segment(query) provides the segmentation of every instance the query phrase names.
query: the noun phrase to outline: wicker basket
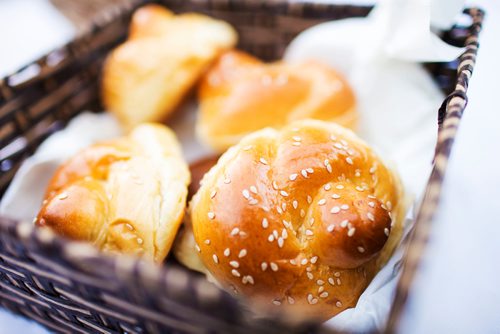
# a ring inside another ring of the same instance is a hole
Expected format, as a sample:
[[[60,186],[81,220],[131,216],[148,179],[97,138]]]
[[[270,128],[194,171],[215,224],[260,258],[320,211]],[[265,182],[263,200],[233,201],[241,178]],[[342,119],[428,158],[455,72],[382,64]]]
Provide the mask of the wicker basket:
[[[89,245],[64,240],[45,229],[37,229],[29,222],[16,222],[0,216],[0,302],[3,307],[36,321],[57,332],[78,333],[137,333],[222,332],[226,333],[293,332],[278,320],[251,320],[246,311],[237,301],[201,277],[174,263],[161,268],[125,256],[115,257],[102,255]],[[103,9],[88,32],[70,43],[0,81],[0,193],[4,192],[22,161],[31,154],[47,136],[64,126],[67,121],[84,109],[101,110],[98,91],[99,76],[102,62],[108,51],[124,40],[132,10],[146,2],[137,0]],[[465,108],[467,84],[472,72],[478,46],[477,40],[483,16],[482,10],[472,9],[464,11],[473,18],[471,27],[456,27],[442,35],[451,44],[466,46],[466,51],[460,59],[450,63],[426,64],[442,89],[449,95],[439,112],[439,133],[433,170],[417,219],[387,329],[391,332],[396,326],[429,234],[432,217],[436,210],[447,161],[460,118]],[[159,2],[176,11],[200,11],[233,23],[241,36],[240,47],[264,59],[275,59],[280,56],[288,42],[303,29],[326,20],[365,16],[371,8],[315,3],[311,0],[238,1],[234,0],[165,0]],[[294,332],[327,331],[321,327],[293,328]]]

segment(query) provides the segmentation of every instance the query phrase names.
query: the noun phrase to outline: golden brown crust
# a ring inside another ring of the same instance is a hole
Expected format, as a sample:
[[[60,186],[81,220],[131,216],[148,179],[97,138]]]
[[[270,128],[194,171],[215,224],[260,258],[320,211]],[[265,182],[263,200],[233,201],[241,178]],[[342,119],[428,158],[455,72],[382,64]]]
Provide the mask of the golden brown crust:
[[[162,121],[174,110],[196,82],[206,68],[219,54],[235,45],[237,39],[236,32],[229,24],[203,15],[190,13],[177,15],[158,5],[146,5],[135,12],[132,18],[129,39],[110,53],[103,70],[103,84],[102,97],[107,110],[115,113],[125,127],[130,128],[142,122],[155,121]]]
[[[223,287],[244,295],[267,312],[270,306],[285,310],[295,318],[310,317],[325,320],[347,308],[354,307],[359,297],[383,263],[387,260],[401,234],[402,219],[404,211],[403,195],[398,176],[387,168],[371,149],[350,131],[331,123],[306,120],[293,123],[280,131],[266,129],[246,137],[222,156],[217,164],[204,178],[202,186],[191,202],[190,208],[193,230],[200,256],[207,269]]]
[[[293,121],[309,118],[332,121],[347,127],[353,128],[357,120],[354,94],[345,80],[336,72],[326,65],[313,61],[298,63],[277,62],[264,65],[260,60],[240,51],[229,51],[222,55],[204,76],[199,87],[200,115],[197,125],[198,134],[204,142],[221,151],[236,143],[246,134],[269,126],[279,128]],[[225,122],[219,122],[222,117]]]
[[[183,216],[190,176],[185,163],[182,158],[179,146],[174,134],[163,125],[145,124],[134,129],[129,136],[88,147],[58,168],[48,187],[43,205],[36,219],[36,225],[50,227],[58,233],[69,238],[91,242],[105,251],[137,255],[160,263],[165,258],[171,247],[174,238]]]

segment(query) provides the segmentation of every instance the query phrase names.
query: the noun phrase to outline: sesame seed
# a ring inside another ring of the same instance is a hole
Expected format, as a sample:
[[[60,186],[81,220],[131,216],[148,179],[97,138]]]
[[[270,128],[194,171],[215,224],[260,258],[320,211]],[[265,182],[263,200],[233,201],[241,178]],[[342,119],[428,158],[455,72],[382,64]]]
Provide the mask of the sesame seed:
[[[58,197],[59,200],[63,200],[67,198],[68,198],[68,194],[66,193],[61,193]]]
[[[262,164],[267,165],[268,165],[268,163],[265,159],[261,157],[259,160]]]
[[[319,279],[316,281],[316,284],[320,286],[324,285],[325,282],[323,280]]]
[[[302,208],[300,211],[300,216],[302,219],[305,215],[305,212]]]
[[[208,212],[208,218],[212,220],[215,218],[215,213],[213,212]]]
[[[344,204],[339,207],[343,210],[348,210],[349,209],[349,205],[345,204]]]
[[[275,238],[277,239],[278,238],[278,234],[277,230],[273,230],[273,232],[272,232]]]
[[[311,174],[314,173],[314,172],[313,168],[308,168],[306,169],[307,173]]]
[[[368,205],[369,206],[373,208],[375,207],[375,203],[373,202],[369,202]]]
[[[283,214],[283,211],[281,207],[280,206],[276,206],[276,209],[277,211],[280,215]]]
[[[279,306],[281,305],[281,302],[278,300],[273,300],[273,304]]]
[[[293,305],[295,302],[295,301],[292,297],[288,296],[287,299],[289,304]]]
[[[364,188],[359,186],[356,186],[355,189],[360,192],[363,192],[364,190]]]
[[[334,206],[330,211],[330,213],[335,214],[340,212],[340,208],[338,206]]]
[[[292,226],[293,225],[289,222],[285,220],[282,220],[282,222],[286,229],[287,228],[291,228]]]
[[[283,239],[287,239],[288,237],[288,233],[286,229],[283,229],[282,232],[282,237]]]
[[[214,263],[218,264],[219,262],[219,260],[216,254],[213,254],[213,257],[212,255]]]
[[[347,227],[347,226],[349,222],[348,220],[343,220],[340,224],[341,227],[343,228]]]
[[[298,175],[299,174],[294,173],[293,175],[292,173],[289,177],[289,180],[294,181],[297,179]]]
[[[324,187],[324,190],[327,191],[331,190],[331,185],[330,184],[326,184]]]
[[[131,230],[130,231],[134,230],[134,228],[131,224],[127,223],[125,225],[127,229]]]
[[[225,257],[229,257],[230,255],[230,249],[228,248],[226,248],[223,253]]]
[[[231,261],[229,262],[230,266],[232,266],[234,268],[239,268],[239,262],[237,261]]]
[[[345,159],[348,164],[353,165],[353,160],[349,157],[348,157]]]
[[[273,180],[272,185],[275,190],[278,190],[278,186],[275,180],[274,182]]]
[[[340,272],[335,272],[334,275],[336,277],[340,277]]]
[[[326,292],[322,292],[320,295],[321,298],[327,298],[329,295],[329,293],[325,291]]]
[[[331,165],[329,163],[326,167],[328,172],[331,173],[332,173],[333,170]]]
[[[337,285],[341,285],[341,281],[340,278],[337,278],[337,282],[336,280],[337,284]]]
[[[268,241],[271,242],[275,241],[274,240],[274,235],[272,234],[271,233],[268,237]]]
[[[311,266],[307,266],[309,267],[306,267],[306,271],[311,272],[312,271],[312,267]]]
[[[317,204],[321,206],[326,204],[326,200],[325,199],[321,199],[317,202],[319,203]]]
[[[328,159],[325,159],[324,161],[324,165],[325,167],[329,165],[330,163]]]
[[[244,198],[248,199],[250,198],[250,194],[248,190],[246,189],[245,188],[242,192]]]
[[[308,302],[311,304],[313,303],[311,302],[313,299],[313,295],[312,294],[308,294],[307,297]]]
[[[388,228],[384,228],[384,234],[388,237],[390,233],[389,229]]]
[[[290,259],[289,262],[293,265],[297,265],[297,263],[295,259]]]
[[[295,146],[300,146],[301,144],[301,142],[293,142],[292,145]]]
[[[314,225],[315,221],[314,217],[311,217],[310,220],[310,224],[311,226]]]
[[[332,232],[334,230],[335,226],[334,224],[330,224],[327,228],[327,232]]]
[[[236,277],[240,277],[241,275],[236,269],[232,269],[232,272],[231,270],[232,275]]]
[[[267,219],[265,218],[263,218],[262,222],[262,226],[264,229],[268,228],[269,224]]]
[[[312,305],[317,304],[318,300],[317,298],[313,298],[311,301],[311,303]]]
[[[258,202],[258,200],[254,198],[251,198],[248,203],[251,205],[256,205]]]
[[[239,236],[243,237],[247,236],[247,233],[243,231],[240,231],[239,234]]]
[[[370,174],[374,174],[376,170],[376,166],[374,166],[370,168],[369,172]]]
[[[360,177],[360,175],[361,175],[359,170],[357,169],[355,172],[355,177]]]
[[[376,197],[372,195],[368,195],[367,197],[371,199],[376,199]]]
[[[283,211],[286,211],[286,208],[287,206],[285,202],[283,202],[281,206]]]
[[[334,279],[330,277],[329,279],[328,277],[328,281],[330,285],[334,286],[335,284],[335,280]]]
[[[386,205],[389,210],[392,210],[392,203],[389,201],[388,202],[387,200]]]
[[[331,134],[333,135],[330,135],[330,139],[333,141],[335,141],[337,139],[335,135]]]
[[[309,195],[307,195],[307,201],[310,205],[312,202],[312,197]]]
[[[381,208],[387,211],[387,207],[383,204],[381,204]]]
[[[279,269],[277,264],[273,262],[270,262],[270,264],[271,270],[275,272],[279,270],[277,269]]]
[[[278,247],[281,248],[284,246],[284,239],[280,237],[278,239]]]
[[[307,272],[306,275],[307,276],[309,280],[313,280],[314,278],[313,274],[311,272]]]
[[[242,249],[239,253],[238,258],[242,258],[246,256],[247,255],[247,251],[246,249]]]
[[[313,231],[308,229],[306,229],[305,233],[307,236],[311,236],[314,235]]]
[[[332,196],[332,199],[339,199],[341,196],[337,194],[332,194],[331,198]]]
[[[356,229],[354,228],[350,228],[352,229],[349,229],[347,233],[348,237],[352,237],[354,234]]]
[[[231,180],[229,178],[225,178],[223,182],[226,184],[232,183],[231,182]]]
[[[294,141],[296,141],[300,142],[302,140],[300,136],[294,136],[292,137]]]
[[[216,190],[213,190],[210,195],[211,200],[212,199],[216,196],[217,192]]]
[[[288,193],[286,191],[282,190],[281,189],[280,193],[283,197],[287,197],[288,195]]]
[[[344,189],[344,186],[340,184],[336,186],[336,189],[340,190]]]
[[[198,244],[195,244],[195,249],[198,251],[196,252],[201,252],[201,250]]]
[[[301,261],[301,265],[306,265],[308,262],[309,261],[305,258],[304,257]]]
[[[337,301],[336,304],[336,306],[340,308],[341,306],[342,308],[342,303],[339,301]]]
[[[334,146],[339,149],[342,149],[343,148],[341,144],[339,143],[335,143]]]
[[[313,256],[310,261],[313,265],[314,264],[317,262],[318,258],[318,256]]]
[[[374,215],[370,212],[367,213],[367,217],[370,221],[374,221],[375,220]]]
[[[364,253],[365,251],[365,249],[363,247],[359,246],[358,245],[357,249],[360,253]]]
[[[210,245],[210,241],[211,240],[207,239],[203,242],[207,245]]]
[[[243,284],[245,284],[249,283],[253,285],[254,283],[253,277],[249,275],[245,276],[243,276],[242,281]]]
[[[266,270],[268,266],[266,262],[262,262],[261,265],[262,272],[263,271],[265,271]]]
[[[257,194],[257,188],[256,187],[252,185],[251,187],[250,185],[250,191],[255,194]]]
[[[302,171],[301,169],[301,175],[305,178],[307,178],[308,177],[307,172],[304,168]]]
[[[237,228],[233,228],[230,234],[232,235],[230,236],[234,236],[236,235],[240,232],[239,228],[235,227]]]

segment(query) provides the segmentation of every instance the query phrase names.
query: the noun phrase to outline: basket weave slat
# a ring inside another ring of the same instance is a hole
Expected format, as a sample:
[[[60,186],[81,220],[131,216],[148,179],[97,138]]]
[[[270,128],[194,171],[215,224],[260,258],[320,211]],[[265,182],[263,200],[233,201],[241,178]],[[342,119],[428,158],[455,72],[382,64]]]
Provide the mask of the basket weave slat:
[[[163,268],[123,256],[113,257],[100,253],[88,245],[65,240],[44,229],[37,229],[29,222],[18,222],[0,216],[0,304],[7,309],[32,319],[57,332],[66,333],[213,333],[269,333],[326,331],[316,327],[287,328],[280,320],[251,320],[245,308],[237,301],[205,280],[201,275],[191,272],[170,260]],[[131,14],[136,7],[150,1],[132,0],[120,0],[120,6],[114,6],[115,1],[91,0],[96,3],[106,3],[104,7],[90,6],[99,14],[93,19],[94,24],[73,41],[0,81],[0,194],[4,192],[23,160],[34,152],[41,142],[82,110],[101,111],[98,86],[102,64],[107,53],[125,38]],[[279,58],[287,44],[303,29],[326,20],[365,16],[372,8],[319,3],[309,0],[288,1],[276,0],[267,2],[254,0],[165,0],[160,2],[177,12],[199,11],[232,23],[241,35],[239,47],[267,60]],[[437,150],[436,166],[443,166],[439,156],[448,154],[452,143],[450,139],[442,140],[443,136],[452,138],[456,130],[453,119],[463,112],[465,93],[472,66],[466,65],[457,72],[458,62],[425,64],[440,86],[448,95],[459,88],[463,94],[449,98],[447,112],[440,114],[440,142],[447,143]],[[426,215],[419,224],[427,234],[413,240],[404,272],[405,281],[398,287],[398,296],[406,296],[420,256],[428,236],[428,227],[438,202],[433,200],[433,206],[424,205],[419,217]],[[479,30],[456,27],[443,35],[444,39],[456,45],[468,44],[468,50],[477,46],[473,39],[464,37],[477,35]],[[445,170],[440,168],[438,176],[432,179],[427,192],[436,198]],[[90,13],[78,10],[70,18],[76,22]],[[71,9],[68,1],[52,0],[68,13]],[[475,52],[468,52],[461,58],[462,62],[475,59]],[[470,11],[476,23],[480,23],[480,12]],[[403,306],[405,298],[397,297],[395,305]],[[73,2],[73,6],[81,6],[82,2]],[[393,313],[393,319],[399,319],[399,314]]]

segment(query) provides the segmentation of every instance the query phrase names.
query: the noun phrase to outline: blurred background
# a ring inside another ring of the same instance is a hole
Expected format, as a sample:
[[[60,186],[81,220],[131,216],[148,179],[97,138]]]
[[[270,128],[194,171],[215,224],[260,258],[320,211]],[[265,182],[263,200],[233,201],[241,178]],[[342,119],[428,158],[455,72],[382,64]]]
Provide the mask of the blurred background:
[[[403,324],[402,333],[500,333],[500,290],[498,286],[500,246],[500,218],[497,211],[500,206],[500,186],[498,149],[500,142],[500,114],[496,100],[499,71],[500,47],[500,1],[467,1],[467,6],[478,5],[487,11],[476,70],[470,84],[469,103],[456,142],[444,188],[441,208],[437,216],[431,244],[418,278]],[[84,1],[56,0],[0,0],[0,78],[72,39],[79,32],[84,30],[89,19],[104,7],[127,0],[88,0]],[[0,309],[0,334],[15,333],[47,333],[44,329],[33,323],[12,315]],[[323,0],[320,2],[332,2],[371,5],[377,1],[345,0],[341,1]]]

